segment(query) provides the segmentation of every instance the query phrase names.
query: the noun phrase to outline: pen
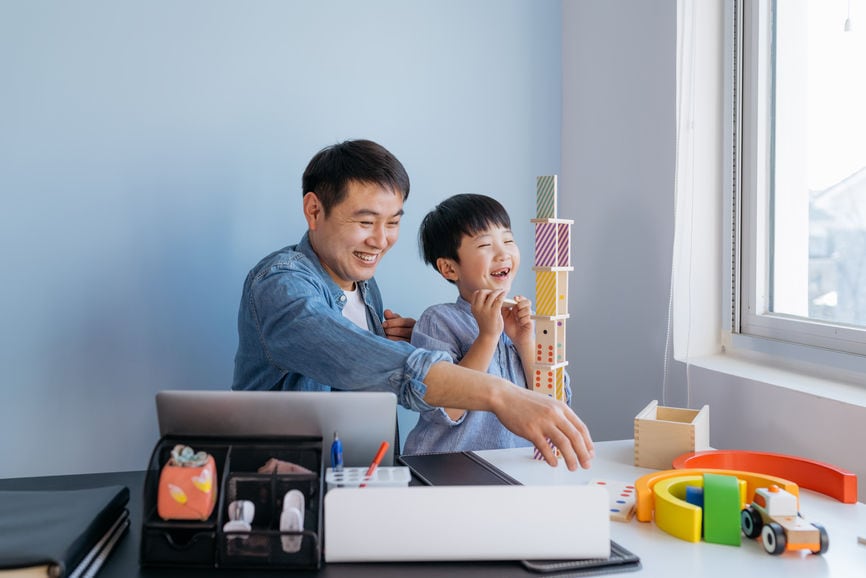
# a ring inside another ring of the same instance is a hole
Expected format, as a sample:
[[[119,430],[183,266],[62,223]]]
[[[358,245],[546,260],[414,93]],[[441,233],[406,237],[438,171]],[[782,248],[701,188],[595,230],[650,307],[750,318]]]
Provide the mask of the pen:
[[[381,444],[377,453],[369,467],[364,476],[364,481],[360,485],[361,489],[366,486],[366,481],[370,479],[375,472],[379,464],[382,460],[386,452],[389,447],[389,443],[387,441],[383,441]]]
[[[335,430],[334,435],[334,439],[331,446],[331,464],[334,472],[341,472],[343,469],[343,455],[342,444],[337,432]]]

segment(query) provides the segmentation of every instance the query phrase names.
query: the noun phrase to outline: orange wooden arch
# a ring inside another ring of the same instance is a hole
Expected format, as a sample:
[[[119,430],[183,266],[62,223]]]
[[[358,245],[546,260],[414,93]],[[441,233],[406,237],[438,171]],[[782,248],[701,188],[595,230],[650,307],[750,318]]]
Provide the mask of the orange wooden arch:
[[[852,472],[821,462],[784,454],[738,450],[709,450],[697,452],[690,452],[677,457],[673,462],[673,469],[717,468],[751,472],[775,476],[793,481],[801,487],[821,493],[845,503],[856,503],[858,490],[857,485],[857,476]]]

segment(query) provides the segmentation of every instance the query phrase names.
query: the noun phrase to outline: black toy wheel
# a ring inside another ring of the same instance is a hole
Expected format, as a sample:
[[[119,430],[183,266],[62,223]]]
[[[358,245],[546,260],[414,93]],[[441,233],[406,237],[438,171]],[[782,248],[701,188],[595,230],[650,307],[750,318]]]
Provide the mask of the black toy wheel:
[[[764,549],[771,555],[781,555],[785,550],[787,540],[783,528],[774,521],[765,525],[761,531],[761,535]]]
[[[748,506],[741,511],[741,527],[743,532],[746,537],[753,539],[757,538],[761,533],[763,522],[759,513],[752,506]]]
[[[812,552],[815,554],[822,554],[826,553],[829,547],[829,537],[827,532],[825,528],[821,525],[812,523],[812,525],[818,529],[819,533],[820,545],[820,549]]]

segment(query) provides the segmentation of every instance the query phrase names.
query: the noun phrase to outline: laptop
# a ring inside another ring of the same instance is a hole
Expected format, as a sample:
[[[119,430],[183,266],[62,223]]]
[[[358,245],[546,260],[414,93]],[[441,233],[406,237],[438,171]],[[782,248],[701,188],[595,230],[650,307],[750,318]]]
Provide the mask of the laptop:
[[[335,431],[342,441],[344,465],[348,467],[365,467],[370,465],[383,441],[389,441],[389,448],[382,461],[383,466],[393,466],[396,437],[396,396],[389,392],[304,392],[282,391],[182,390],[167,390],[156,393],[156,403],[160,436],[215,436],[236,437],[321,435],[323,442],[323,458],[326,467],[330,467],[330,448]]]

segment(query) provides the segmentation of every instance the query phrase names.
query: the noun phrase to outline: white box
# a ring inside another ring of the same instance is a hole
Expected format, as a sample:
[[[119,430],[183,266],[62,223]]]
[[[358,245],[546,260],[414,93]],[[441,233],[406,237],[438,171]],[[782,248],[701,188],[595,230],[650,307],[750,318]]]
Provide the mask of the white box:
[[[324,503],[325,517],[325,562],[508,560],[606,558],[610,556],[610,523],[608,509],[608,493],[602,486],[448,486],[389,488],[338,488],[327,492]]]

